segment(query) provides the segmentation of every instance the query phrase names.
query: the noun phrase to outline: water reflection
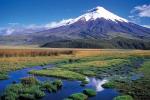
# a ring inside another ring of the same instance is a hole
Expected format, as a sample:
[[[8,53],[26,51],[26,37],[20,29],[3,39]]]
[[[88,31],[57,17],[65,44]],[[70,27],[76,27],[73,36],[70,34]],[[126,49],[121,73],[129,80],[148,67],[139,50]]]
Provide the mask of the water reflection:
[[[63,100],[63,99],[68,97],[70,95],[74,93],[82,92],[84,89],[88,88],[92,88],[96,90],[98,92],[96,96],[89,99],[92,100],[112,100],[115,96],[119,95],[118,92],[112,89],[106,89],[102,88],[102,84],[106,83],[108,81],[105,79],[102,80],[94,78],[88,78],[87,76],[86,80],[89,81],[89,85],[88,83],[87,85],[83,87],[84,86],[79,86],[82,84],[78,81],[73,81],[63,80],[63,85],[61,90],[60,90],[56,93],[46,93],[46,96],[41,99],[44,100],[50,100],[48,99],[55,100]],[[27,68],[19,70],[12,72],[9,73],[9,77],[10,77],[9,79],[0,81],[0,97],[3,94],[4,90],[8,85],[12,84],[13,81],[19,82],[21,80],[19,79],[27,76],[31,76],[28,73],[28,71],[33,70],[39,70],[46,66],[43,67],[39,66],[34,66],[36,67],[28,68]],[[50,80],[54,80],[55,78],[50,77],[36,76],[35,77],[41,81]],[[47,66],[45,67],[48,68],[52,67],[50,66],[47,67]]]
[[[93,86],[91,87],[95,88],[96,91],[99,92],[104,90],[105,89],[101,86],[107,82],[109,81],[107,79],[99,80],[101,79],[91,78],[87,78],[87,79],[89,82],[88,86]]]

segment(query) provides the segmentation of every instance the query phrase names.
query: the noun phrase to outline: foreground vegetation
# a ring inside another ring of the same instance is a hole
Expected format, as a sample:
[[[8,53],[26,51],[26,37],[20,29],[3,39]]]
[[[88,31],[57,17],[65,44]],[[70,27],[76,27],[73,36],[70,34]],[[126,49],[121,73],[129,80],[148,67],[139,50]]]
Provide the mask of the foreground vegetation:
[[[129,95],[124,95],[122,96],[118,96],[113,99],[114,100],[133,100],[133,98]]]
[[[53,92],[53,91],[55,92],[60,89],[62,85],[62,81],[60,80],[56,80],[52,82],[47,81],[42,83],[33,77],[28,77],[21,79],[21,83],[13,84],[7,87],[4,94],[1,99],[6,100],[34,100],[39,99],[45,96],[45,91]]]
[[[35,69],[32,73],[39,75],[49,75],[54,77],[58,77],[61,73],[61,77],[67,77],[67,79],[72,79],[81,80],[77,78],[73,78],[76,76],[68,74],[68,76],[65,75],[66,71],[69,72],[77,73],[81,75],[88,76],[92,76],[100,78],[107,78],[112,81],[103,85],[103,87],[108,88],[117,88],[121,93],[129,95],[135,99],[138,100],[138,99],[141,100],[149,100],[146,98],[149,98],[150,96],[146,88],[149,88],[149,77],[146,78],[146,79],[142,77],[139,77],[139,80],[134,79],[132,80],[133,75],[139,74],[137,73],[140,72],[147,74],[145,73],[149,73],[149,69],[147,69],[143,68],[148,59],[149,62],[150,53],[144,52],[134,51],[133,49],[132,53],[129,49],[129,51],[119,50],[121,51],[116,51],[120,54],[118,55],[116,55],[115,51],[106,52],[102,51],[102,53],[97,53],[99,52],[94,51],[92,57],[90,54],[86,54],[86,52],[79,51],[76,55],[76,58],[72,59],[65,60],[58,62],[55,63],[57,67],[52,69],[45,69],[37,71]],[[60,73],[58,70],[58,69],[63,71]],[[141,68],[140,66],[144,63]],[[142,87],[141,91],[139,88],[141,88]],[[147,66],[149,65],[147,64],[146,64]],[[144,77],[146,77],[145,74]],[[137,92],[138,90],[139,92],[139,93]],[[144,93],[143,94],[143,95],[140,94]],[[143,84],[146,83],[145,85]]]
[[[33,70],[29,72],[33,74],[56,77],[68,79],[73,80],[79,80],[86,84],[87,82],[85,79],[86,76],[101,78],[107,78],[110,80],[109,83],[104,84],[103,87],[108,88],[115,88],[119,90],[122,94],[122,96],[114,98],[116,99],[114,100],[123,100],[119,98],[129,98],[131,97],[136,100],[148,100],[150,96],[149,91],[150,77],[149,79],[150,72],[149,68],[150,62],[150,51],[138,50],[95,50],[85,49],[87,50],[79,49],[64,49],[68,52],[63,52],[56,54],[49,55],[49,53],[46,53],[40,54],[39,51],[32,55],[30,55],[31,51],[29,49],[30,53],[26,55],[28,56],[17,54],[16,53],[13,57],[13,53],[9,54],[9,56],[4,55],[0,57],[0,79],[3,79],[8,78],[7,72],[23,68],[37,65],[41,65],[41,66],[52,63],[56,65],[56,67],[54,68],[45,68],[41,70]],[[24,82],[22,83],[14,84],[6,89],[5,97],[8,98],[18,97],[28,97],[35,98],[36,93],[35,93],[34,89],[39,90],[39,91],[38,95],[42,96],[46,95],[42,92],[46,90],[51,92],[57,90],[56,86],[47,85],[51,83],[52,82],[46,82],[42,83],[45,88],[41,88],[41,84],[31,85],[29,91],[29,87],[23,84]],[[80,97],[87,98],[87,95],[92,96],[96,94],[91,90],[86,89],[83,93],[76,94],[67,99],[67,100],[71,100],[75,97]],[[143,75],[136,79],[132,79],[132,76],[137,74],[138,76],[138,74]],[[25,88],[22,94],[18,94],[19,89],[24,87]],[[18,88],[18,90],[16,89],[12,89],[13,87]],[[57,84],[61,82],[59,82],[54,83]],[[12,90],[14,92],[8,92]],[[83,100],[85,99],[80,99]]]
[[[149,100],[150,96],[149,90],[150,88],[150,68],[149,70],[150,66],[150,59],[146,59],[140,68],[136,69],[136,74],[143,74],[142,76],[135,80],[127,80],[123,81],[119,80],[115,81],[117,80],[112,80],[109,82],[103,85],[103,87],[108,88],[117,88],[122,94],[126,94],[131,96],[136,100]],[[124,98],[122,97],[117,97],[119,98],[117,99],[117,98],[114,100],[122,100],[123,99],[118,99],[120,98]],[[128,99],[131,100],[133,99]]]
[[[42,70],[38,70],[40,71],[33,70],[29,72],[29,73],[37,75],[48,76],[56,77],[61,78],[73,80],[77,80],[84,81],[85,80],[85,76],[81,74],[71,71],[63,69],[58,68],[54,68],[52,69],[46,70],[48,69]]]
[[[82,93],[75,93],[71,95],[67,98],[63,99],[66,100],[87,100],[89,98],[87,97],[96,96],[96,91],[92,89],[86,89],[82,91],[84,92]]]
[[[10,71],[13,71],[27,67],[35,66],[37,65],[41,65],[41,66],[49,64],[57,61],[64,60],[70,58],[73,53],[71,50],[62,50],[40,49],[0,49],[0,80],[3,79],[9,78],[8,77],[7,73]]]

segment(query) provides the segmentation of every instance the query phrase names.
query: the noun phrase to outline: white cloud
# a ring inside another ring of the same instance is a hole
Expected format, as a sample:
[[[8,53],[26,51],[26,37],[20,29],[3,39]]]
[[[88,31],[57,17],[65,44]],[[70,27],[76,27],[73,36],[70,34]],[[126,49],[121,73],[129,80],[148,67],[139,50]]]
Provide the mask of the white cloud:
[[[142,25],[143,27],[150,28],[150,25]]]
[[[46,28],[52,28],[59,27],[64,25],[69,24],[72,22],[73,20],[74,19],[63,20],[65,19],[62,20],[58,22],[52,22],[45,25]],[[69,22],[70,22],[70,23],[69,23]]]
[[[140,17],[150,17],[150,4],[148,5],[145,4],[145,5],[133,7],[135,8],[131,10],[131,13],[134,14],[134,13],[138,15]]]
[[[12,28],[8,28],[6,31],[5,35],[9,35],[13,33],[13,32],[16,30]]]
[[[131,15],[129,16],[128,16],[131,22],[136,23],[140,23],[140,17],[132,15]]]
[[[12,26],[16,26],[20,24],[16,22],[15,23],[11,22],[12,23],[7,23]]]
[[[51,22],[46,24],[40,25],[32,24],[28,25],[24,25],[19,23],[8,23],[9,26],[4,28],[0,28],[0,34],[6,35],[10,35],[14,33],[20,34],[21,33],[31,33],[40,31],[44,30],[58,27],[69,24],[73,22],[73,19],[64,20],[63,18],[63,20],[56,22]]]

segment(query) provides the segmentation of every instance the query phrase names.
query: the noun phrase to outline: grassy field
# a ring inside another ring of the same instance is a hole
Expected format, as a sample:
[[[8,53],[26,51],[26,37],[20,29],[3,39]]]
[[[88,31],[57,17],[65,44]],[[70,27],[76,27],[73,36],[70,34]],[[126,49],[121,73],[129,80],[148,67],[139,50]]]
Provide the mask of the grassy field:
[[[61,78],[75,80],[79,80],[84,81],[85,80],[85,76],[81,74],[71,71],[58,68],[53,68],[55,69],[45,70],[36,71],[34,70],[30,71],[31,74],[35,74],[39,75],[46,76],[58,77],[59,78],[60,77]]]
[[[131,80],[133,81],[128,80],[121,82],[123,81],[118,81],[112,80],[109,82],[105,84],[104,83],[104,87],[109,88],[116,88],[123,94],[132,96],[135,100],[149,100],[150,96],[149,90],[150,88],[150,68],[149,70],[150,66],[150,59],[146,59],[140,68],[139,68],[134,71],[137,73],[142,73],[143,75],[142,77],[136,80]]]
[[[111,49],[66,49],[68,48],[60,49],[55,48],[51,49],[46,48],[44,49],[33,48],[24,49],[12,48],[14,49],[7,48],[4,49],[0,49],[0,79],[4,79],[7,78],[7,73],[10,71],[37,65],[44,65],[52,63],[56,65],[56,67],[51,69],[49,68],[37,71],[35,70],[30,71],[32,74],[48,76],[63,78],[73,80],[79,80],[84,82],[86,76],[90,76],[99,78],[103,78],[105,77],[109,79],[111,82],[104,85],[107,88],[111,87],[112,88],[117,88],[123,95],[127,95],[131,96],[136,100],[147,100],[150,96],[149,92],[150,76],[150,71],[149,67],[150,63],[150,51],[148,50],[133,50]],[[145,75],[136,80],[132,80],[131,77],[135,74],[140,74]],[[122,97],[117,97],[120,98]]]
[[[13,71],[27,67],[29,67],[39,65],[43,66],[44,65],[49,64],[54,62],[59,61],[66,59],[69,59],[73,54],[72,50],[61,50],[45,49],[20,49],[16,48],[11,49],[5,48],[7,49],[2,48],[4,49],[0,49],[0,79],[4,79],[7,78],[7,74],[9,71]]]

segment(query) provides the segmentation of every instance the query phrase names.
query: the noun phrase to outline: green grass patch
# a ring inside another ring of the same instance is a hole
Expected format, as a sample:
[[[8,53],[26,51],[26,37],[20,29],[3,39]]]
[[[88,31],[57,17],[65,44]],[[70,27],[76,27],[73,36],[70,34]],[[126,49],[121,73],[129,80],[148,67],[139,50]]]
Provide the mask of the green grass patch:
[[[57,68],[53,68],[55,69],[43,70],[33,70],[29,72],[29,73],[37,75],[48,76],[56,77],[61,78],[73,80],[77,80],[84,81],[85,80],[85,76],[76,72],[71,71],[63,69]]]
[[[3,100],[36,100],[41,98],[45,96],[45,92],[43,91],[51,91],[51,92],[55,91],[55,92],[59,90],[62,85],[62,81],[60,80],[55,80],[52,82],[43,82],[43,83],[39,81],[33,77],[29,77],[21,79],[21,83],[13,84],[9,85],[6,89],[3,96],[2,97]]]
[[[150,88],[150,68],[149,70],[150,66],[150,59],[146,59],[142,65],[137,69],[135,71],[138,75],[138,73],[142,73],[144,76],[139,79],[133,81],[129,81],[127,80],[123,82],[121,81],[110,82],[109,85],[107,82],[106,85],[108,88],[110,84],[110,86],[112,85],[117,89],[123,94],[131,95],[135,100],[149,100],[150,94],[149,90]],[[123,100],[121,99],[116,99],[119,100]]]
[[[76,93],[71,95],[67,98],[70,98],[74,100],[87,100],[88,98],[88,96],[82,93]]]
[[[95,96],[96,96],[96,91],[92,89],[87,89],[83,90],[83,93],[90,97]]]
[[[139,71],[144,74],[144,78],[150,79],[150,59],[148,60],[146,60],[143,65],[139,68]]]
[[[32,77],[26,77],[21,79],[21,83],[24,85],[35,85],[39,84],[39,82],[36,78]]]
[[[8,75],[5,73],[0,72],[0,80],[3,80],[8,78]]]
[[[115,88],[115,83],[112,81],[110,81],[102,85],[103,88]]]
[[[135,100],[129,95],[121,95],[123,96],[118,96],[113,99],[114,100]]]

